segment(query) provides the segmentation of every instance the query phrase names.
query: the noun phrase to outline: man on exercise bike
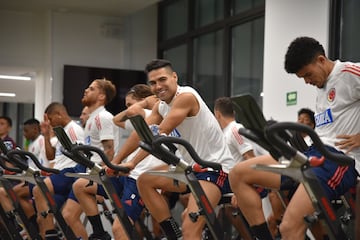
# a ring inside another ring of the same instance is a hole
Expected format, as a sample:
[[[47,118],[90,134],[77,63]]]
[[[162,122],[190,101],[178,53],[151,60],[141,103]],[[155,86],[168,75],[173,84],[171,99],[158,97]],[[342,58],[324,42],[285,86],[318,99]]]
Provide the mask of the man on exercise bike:
[[[288,73],[294,73],[300,78],[304,78],[305,83],[313,85],[317,87],[316,109],[315,113],[316,125],[316,132],[331,151],[338,152],[335,146],[336,136],[341,134],[354,135],[360,133],[360,110],[360,65],[349,62],[332,61],[328,59],[322,46],[317,40],[307,37],[298,37],[290,44],[285,57],[285,68]],[[265,220],[259,195],[254,191],[253,184],[281,190],[284,182],[288,181],[288,177],[269,172],[255,170],[251,166],[255,164],[277,164],[276,160],[269,155],[265,155],[239,163],[230,171],[229,178],[232,189],[238,199],[238,205],[248,221],[255,236],[259,239],[272,239]],[[305,232],[307,227],[303,217],[314,213],[314,208],[304,186],[300,184],[286,209],[280,228],[282,239],[304,239]],[[340,166],[329,160],[325,160],[323,165],[312,169],[321,183],[329,199],[333,199],[344,193],[356,183],[357,173],[355,169],[355,163],[350,166]],[[321,155],[314,146],[304,153],[308,156],[317,156]],[[348,153],[358,159],[360,149],[358,148]]]
[[[200,96],[192,87],[182,87],[177,84],[178,77],[170,62],[166,60],[158,59],[150,62],[146,67],[146,71],[148,78],[148,82],[153,92],[160,100],[154,107],[151,114],[145,121],[149,124],[159,124],[159,133],[167,135],[176,128],[181,138],[186,139],[191,144],[202,159],[215,162],[222,164],[223,171],[217,172],[212,172],[208,171],[195,174],[213,207],[219,202],[222,193],[231,192],[228,184],[227,173],[234,163],[234,161],[227,146],[221,130],[214,116]],[[184,214],[181,232],[171,215],[167,204],[157,189],[173,192],[184,192],[188,189],[183,182],[175,183],[173,179],[144,173],[137,179],[137,185],[141,196],[146,206],[155,219],[159,222],[168,239],[177,239],[182,237],[185,239],[201,239],[201,235],[205,222],[204,217],[199,217],[196,223],[192,222],[188,214]],[[117,156],[113,160],[114,163],[119,162],[138,146],[138,139],[135,133],[129,137],[129,138]],[[187,208],[187,212],[198,212],[198,207],[193,196],[190,195]],[[133,168],[145,154],[143,151],[125,165]],[[185,160],[191,160],[189,154],[183,149],[178,149]],[[168,166],[161,168],[167,170]]]

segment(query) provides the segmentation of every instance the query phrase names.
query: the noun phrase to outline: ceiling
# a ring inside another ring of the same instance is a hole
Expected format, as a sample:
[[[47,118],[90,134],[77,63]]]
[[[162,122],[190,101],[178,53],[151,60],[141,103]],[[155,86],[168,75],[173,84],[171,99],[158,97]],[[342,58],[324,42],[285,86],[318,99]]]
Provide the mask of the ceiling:
[[[0,0],[0,9],[3,10],[15,11],[38,12],[52,11],[72,13],[77,13],[112,16],[119,17],[124,17],[149,6],[161,0],[30,0],[26,1],[22,0]],[[16,93],[16,97],[0,97],[0,102],[34,102],[35,80],[27,81],[20,81],[0,79],[0,92],[11,92]],[[0,66],[0,75],[31,75],[33,74],[31,69],[24,68],[20,66],[18,67],[8,67]]]

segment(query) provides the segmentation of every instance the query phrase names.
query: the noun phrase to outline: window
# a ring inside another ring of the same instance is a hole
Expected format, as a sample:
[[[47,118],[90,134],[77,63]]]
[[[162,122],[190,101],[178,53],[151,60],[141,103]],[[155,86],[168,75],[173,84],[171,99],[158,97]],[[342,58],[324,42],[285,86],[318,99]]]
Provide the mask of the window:
[[[214,0],[197,0],[199,1],[195,1],[195,27],[200,27],[209,24],[213,23],[218,20],[223,19],[224,15],[224,1]]]
[[[223,96],[226,94],[224,90],[225,88],[225,84],[223,78],[223,62],[222,58],[223,46],[223,31],[221,30],[216,32],[207,34],[195,39],[194,42],[194,78],[193,82],[194,88],[198,90],[200,94],[208,105],[208,106],[212,106],[214,100],[218,97]]]
[[[340,52],[340,59],[348,61],[360,62],[360,48],[359,44],[360,40],[360,33],[358,30],[359,26],[360,18],[358,11],[360,8],[360,1],[356,0],[347,0],[342,2],[343,6],[342,7],[341,20],[342,24],[341,25]]]
[[[162,39],[164,39],[165,40],[184,33],[187,31],[187,1],[181,0],[176,0],[178,1],[173,1],[167,5],[166,4],[161,12],[161,14],[163,14],[162,20],[160,22],[162,25],[161,29],[162,29],[161,33],[163,33]]]
[[[166,50],[163,54],[163,58],[169,60],[173,65],[174,69],[176,72],[178,76],[178,84],[181,85],[185,85],[190,84],[187,82],[186,61],[187,57],[186,52],[187,52],[186,45],[182,45],[177,47]]]
[[[256,7],[260,7],[264,5],[264,0],[232,0],[233,8],[234,15],[241,13],[243,13]]]
[[[158,57],[170,60],[179,76],[179,84],[184,84],[192,86],[197,89],[208,105],[211,108],[215,99],[221,96],[232,96],[247,92],[252,94],[261,105],[260,94],[262,90],[263,60],[264,28],[265,0],[166,0],[159,3],[159,26]]]
[[[250,93],[258,100],[260,100],[260,94],[262,90],[263,57],[264,43],[264,19],[262,18],[254,21],[239,25],[233,28],[232,31],[231,79],[231,95],[237,95],[245,93]]]

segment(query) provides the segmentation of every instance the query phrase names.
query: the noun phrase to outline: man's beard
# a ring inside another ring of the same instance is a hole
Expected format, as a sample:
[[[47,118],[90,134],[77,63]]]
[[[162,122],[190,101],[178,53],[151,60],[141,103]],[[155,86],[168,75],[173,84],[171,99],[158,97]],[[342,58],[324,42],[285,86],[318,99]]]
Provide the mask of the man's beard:
[[[90,105],[90,101],[87,100],[83,97],[81,100],[82,105],[85,106],[89,106]]]

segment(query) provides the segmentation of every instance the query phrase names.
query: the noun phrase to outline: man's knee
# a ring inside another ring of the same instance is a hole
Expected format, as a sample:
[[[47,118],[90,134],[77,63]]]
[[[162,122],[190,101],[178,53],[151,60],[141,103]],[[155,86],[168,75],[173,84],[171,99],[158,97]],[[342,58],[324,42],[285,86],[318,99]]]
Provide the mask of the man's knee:
[[[84,191],[85,186],[84,185],[84,180],[86,179],[82,179],[80,178],[74,182],[72,186],[72,188],[75,194],[79,193]]]
[[[246,165],[244,165],[240,163],[240,164],[235,165],[230,171],[228,176],[231,183],[235,183],[243,180],[248,173],[248,169],[247,169]]]
[[[143,189],[144,186],[148,186],[149,185],[151,181],[149,181],[149,175],[145,173],[144,173],[142,174],[138,177],[138,178],[136,182],[138,189]]]
[[[279,227],[279,232],[280,230],[281,236],[285,239],[290,239],[296,236],[304,236],[305,234],[306,227],[305,224],[295,220],[295,219],[290,220],[286,219],[283,219]]]

